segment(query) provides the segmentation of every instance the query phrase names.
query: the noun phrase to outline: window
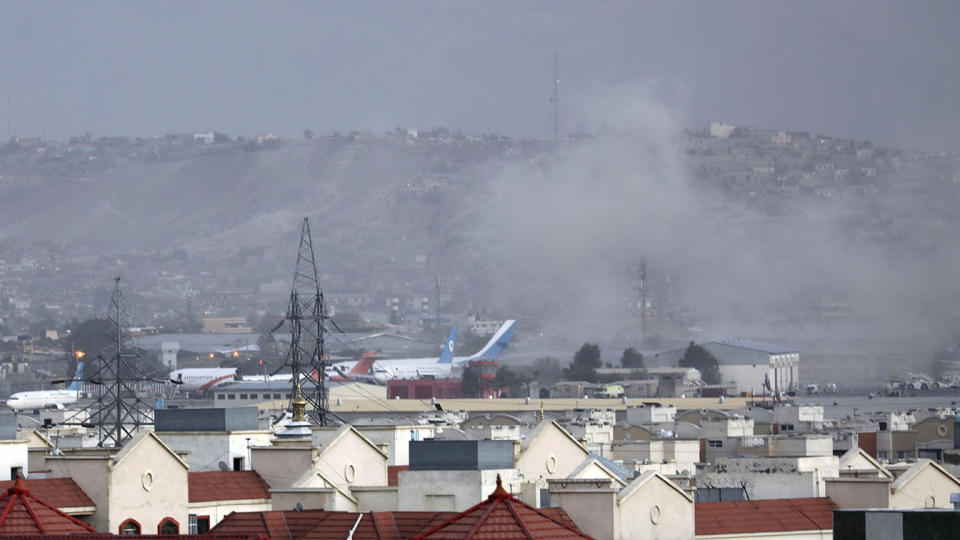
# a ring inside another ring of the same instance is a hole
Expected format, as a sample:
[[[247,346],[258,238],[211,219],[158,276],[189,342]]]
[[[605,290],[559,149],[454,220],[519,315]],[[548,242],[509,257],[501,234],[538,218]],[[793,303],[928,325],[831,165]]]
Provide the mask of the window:
[[[243,400],[248,399],[248,395],[244,393],[240,393],[239,395],[239,399]]]
[[[10,479],[15,480],[18,478],[23,477],[23,468],[19,466],[10,468]]]
[[[794,431],[794,424],[780,424],[780,430],[783,431]]]
[[[158,534],[163,535],[179,535],[179,523],[171,517],[167,517],[162,520],[158,526]]]
[[[282,399],[282,395],[279,393],[274,393],[273,395],[273,399],[278,399],[276,400]]]
[[[236,399],[236,395],[232,393],[228,394],[227,393],[227,398],[230,400]]]
[[[119,535],[141,535],[141,527],[139,523],[131,518],[126,520],[120,524],[119,529]]]
[[[203,515],[202,517],[195,514],[189,514],[189,534],[203,534],[209,531],[210,525],[209,521],[209,516]]]
[[[419,430],[413,429],[411,430],[410,431],[410,440],[413,441],[419,441],[420,439],[420,434]]]
[[[250,395],[250,399],[258,399],[258,394],[254,393],[251,393]]]
[[[896,456],[897,454],[897,460],[908,460],[912,459],[913,455],[912,457],[913,452],[908,450],[906,451],[897,451]]]
[[[292,399],[292,395],[291,393],[287,393],[286,395],[286,399]]]
[[[723,441],[721,440],[708,440],[708,446],[711,448],[722,448],[723,446]]]
[[[887,460],[888,458],[888,452],[886,451],[878,451],[877,454],[877,458],[880,460]]]
[[[198,534],[197,529],[197,514],[189,514],[188,519],[188,534]]]
[[[242,457],[234,457],[233,460],[233,470],[235,471],[239,471],[243,470],[244,464],[244,458]]]

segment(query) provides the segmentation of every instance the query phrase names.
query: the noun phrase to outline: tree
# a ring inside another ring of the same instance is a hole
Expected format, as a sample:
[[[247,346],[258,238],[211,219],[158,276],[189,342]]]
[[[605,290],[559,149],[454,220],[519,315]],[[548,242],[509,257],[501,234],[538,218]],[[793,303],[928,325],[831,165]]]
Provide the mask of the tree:
[[[463,369],[461,376],[461,391],[464,398],[479,398],[482,387],[480,377],[481,373],[479,368],[471,365],[469,365]]]
[[[510,397],[519,397],[525,395],[530,378],[523,374],[513,370],[506,366],[500,366],[496,373],[493,381],[496,387],[501,388],[506,387]]]
[[[85,320],[81,322],[75,322],[71,325],[69,330],[70,334],[69,341],[74,350],[80,350],[84,351],[87,357],[92,360],[102,350],[108,347],[113,342],[107,337],[107,333],[113,329],[113,325],[107,318],[95,318]]]
[[[621,367],[626,368],[643,368],[645,365],[645,360],[643,354],[639,352],[632,347],[625,349],[620,360]]]
[[[601,352],[598,344],[588,342],[583,344],[579,350],[574,354],[573,361],[568,368],[564,370],[565,377],[569,380],[582,380],[590,382],[597,382],[598,378],[596,370],[602,366],[601,356]]]
[[[719,384],[723,381],[719,371],[717,359],[707,350],[691,341],[679,363],[680,367],[690,367],[698,369],[701,374],[701,379],[708,384]]]

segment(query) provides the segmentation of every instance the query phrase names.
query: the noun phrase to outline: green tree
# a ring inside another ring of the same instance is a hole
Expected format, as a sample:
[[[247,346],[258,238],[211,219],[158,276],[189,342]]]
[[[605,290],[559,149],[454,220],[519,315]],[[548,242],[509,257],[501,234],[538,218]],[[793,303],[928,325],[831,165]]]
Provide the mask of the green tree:
[[[601,356],[601,352],[598,344],[588,342],[583,344],[579,350],[574,355],[573,360],[569,367],[564,370],[565,377],[569,380],[582,380],[590,382],[597,382],[598,378],[596,370],[602,366]]]
[[[625,349],[620,360],[621,367],[626,368],[643,368],[645,365],[644,355],[632,347]]]
[[[723,381],[720,373],[717,359],[707,350],[691,341],[684,355],[679,362],[679,366],[696,368],[700,371],[702,380],[708,384],[719,384]]]
[[[461,391],[464,398],[476,398],[480,397],[481,388],[480,369],[471,365],[464,368],[461,377]]]

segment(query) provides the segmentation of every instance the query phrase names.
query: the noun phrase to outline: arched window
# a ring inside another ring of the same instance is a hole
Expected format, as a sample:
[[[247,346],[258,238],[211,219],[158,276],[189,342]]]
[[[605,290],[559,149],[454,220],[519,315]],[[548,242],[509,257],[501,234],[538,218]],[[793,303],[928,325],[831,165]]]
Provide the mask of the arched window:
[[[141,535],[141,527],[139,523],[134,519],[130,518],[122,522],[119,527],[119,535]]]
[[[171,517],[164,517],[158,526],[158,534],[163,535],[175,535],[179,534],[179,523]]]

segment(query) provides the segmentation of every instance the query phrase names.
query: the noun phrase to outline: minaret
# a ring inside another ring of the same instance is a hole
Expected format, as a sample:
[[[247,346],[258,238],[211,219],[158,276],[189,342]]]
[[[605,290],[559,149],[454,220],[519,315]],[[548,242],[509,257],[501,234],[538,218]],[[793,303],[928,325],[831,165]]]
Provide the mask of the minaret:
[[[297,380],[295,395],[292,401],[292,406],[294,417],[277,436],[284,439],[303,438],[308,438],[312,435],[311,425],[307,420],[305,413],[307,402],[303,397],[300,390],[300,384]]]

